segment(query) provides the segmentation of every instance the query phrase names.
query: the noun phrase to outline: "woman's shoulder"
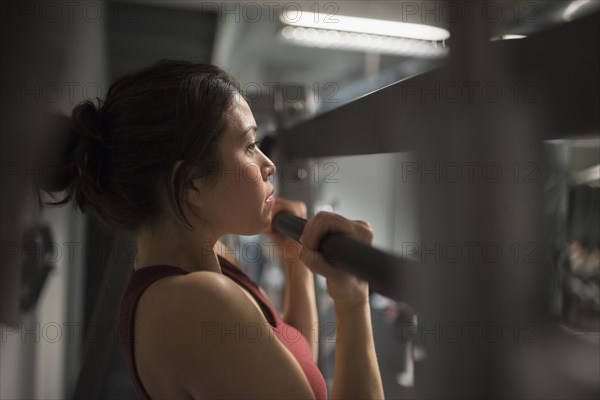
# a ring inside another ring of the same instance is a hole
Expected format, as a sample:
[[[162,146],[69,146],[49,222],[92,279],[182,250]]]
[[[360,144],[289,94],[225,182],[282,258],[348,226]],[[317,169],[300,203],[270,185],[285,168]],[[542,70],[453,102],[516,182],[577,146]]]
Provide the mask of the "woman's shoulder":
[[[178,359],[169,359],[175,354],[179,357],[188,350],[190,345],[200,343],[195,335],[209,328],[210,325],[222,319],[247,319],[247,301],[234,282],[222,274],[210,271],[196,271],[184,275],[170,276],[156,282],[148,288],[140,298],[136,310],[135,323],[136,329],[135,336],[140,354],[144,354],[147,362],[155,365],[177,363]]]
[[[216,272],[203,270],[191,272],[183,275],[170,276],[159,280],[146,289],[137,306],[135,321],[145,325],[144,332],[158,332],[154,329],[166,323],[174,327],[181,326],[189,329],[191,324],[219,319],[225,316],[230,317],[230,319],[251,320],[256,317],[255,313],[256,309],[248,300],[238,284],[225,275]],[[263,318],[262,314],[258,313],[258,316]]]
[[[148,301],[142,305],[145,317],[139,328],[141,341],[136,345],[145,369],[146,382],[159,378],[174,382],[196,397],[212,398],[217,396],[235,398],[247,395],[246,391],[256,394],[257,398],[266,397],[269,390],[279,395],[294,393],[300,398],[313,398],[310,386],[299,364],[281,342],[275,340],[273,332],[258,308],[253,305],[235,282],[223,275],[208,271],[198,271],[183,276],[171,277],[155,288]],[[284,377],[280,383],[274,384],[272,378],[283,371]],[[244,380],[244,385],[231,385],[232,380]],[[261,368],[255,368],[257,360],[261,360]]]
[[[223,275],[210,271],[196,271],[182,275],[170,276],[159,280],[147,288],[139,300],[135,315],[135,358],[138,372],[144,386],[153,397],[171,397],[176,393],[181,393],[185,385],[180,378],[188,376],[194,367],[189,358],[192,354],[196,357],[215,357],[213,335],[221,320],[244,319],[249,317],[243,312],[235,314],[234,309],[243,309],[233,283]]]

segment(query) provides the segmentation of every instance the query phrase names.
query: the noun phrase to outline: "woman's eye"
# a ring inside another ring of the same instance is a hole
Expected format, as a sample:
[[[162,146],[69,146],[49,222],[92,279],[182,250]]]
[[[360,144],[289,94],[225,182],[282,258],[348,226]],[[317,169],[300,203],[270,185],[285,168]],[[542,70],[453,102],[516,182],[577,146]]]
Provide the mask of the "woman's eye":
[[[260,141],[257,141],[253,142],[253,143],[249,145],[248,149],[251,150],[255,150],[256,147]]]

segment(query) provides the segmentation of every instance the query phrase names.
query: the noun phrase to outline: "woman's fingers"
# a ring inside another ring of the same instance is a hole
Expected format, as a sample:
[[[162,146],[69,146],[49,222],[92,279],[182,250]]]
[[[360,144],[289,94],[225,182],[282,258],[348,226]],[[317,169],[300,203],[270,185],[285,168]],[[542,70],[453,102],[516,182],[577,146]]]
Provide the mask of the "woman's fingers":
[[[322,238],[328,233],[333,232],[346,234],[368,244],[372,244],[373,236],[373,232],[369,224],[365,221],[351,221],[337,214],[325,211],[321,211],[315,215],[312,219],[307,222],[299,241],[308,249],[314,251],[318,251],[318,246]]]
[[[354,222],[360,225],[360,227],[355,227],[356,238],[370,245],[372,244],[374,236],[373,230],[371,226],[367,221],[358,220]]]
[[[328,292],[337,305],[353,305],[362,303],[368,299],[368,282],[361,279],[339,268],[330,265],[318,249],[319,244],[323,237],[329,233],[339,233],[348,235],[359,241],[366,243],[370,245],[373,239],[373,232],[369,223],[361,220],[352,221],[332,212],[321,211],[306,223],[299,241],[302,245],[300,258],[311,271],[326,278]]]
[[[371,225],[366,221],[360,220],[355,220],[354,222],[359,224],[366,228],[371,229]]]
[[[310,268],[313,272],[321,275],[326,277],[330,277],[336,273],[335,268],[328,264],[323,256],[318,252],[310,250],[303,246],[300,251],[300,258],[304,264]]]

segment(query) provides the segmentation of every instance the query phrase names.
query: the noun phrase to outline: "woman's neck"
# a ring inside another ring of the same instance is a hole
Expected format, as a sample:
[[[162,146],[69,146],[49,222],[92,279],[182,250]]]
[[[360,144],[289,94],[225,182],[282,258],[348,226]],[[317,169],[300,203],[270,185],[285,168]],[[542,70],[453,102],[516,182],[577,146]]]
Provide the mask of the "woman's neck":
[[[151,230],[143,230],[138,232],[136,240],[137,250],[134,265],[135,270],[152,265],[173,265],[190,272],[197,271],[212,271],[222,273],[215,248],[218,239],[198,231],[194,231],[166,222],[159,227]]]

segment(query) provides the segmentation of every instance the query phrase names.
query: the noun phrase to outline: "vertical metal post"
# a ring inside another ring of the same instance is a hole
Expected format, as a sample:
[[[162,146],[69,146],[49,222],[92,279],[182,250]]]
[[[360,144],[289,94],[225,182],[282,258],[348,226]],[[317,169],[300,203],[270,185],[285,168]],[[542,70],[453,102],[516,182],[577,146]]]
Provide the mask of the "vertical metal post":
[[[418,282],[421,295],[417,305],[422,343],[426,349],[427,358],[419,368],[416,378],[416,385],[421,398],[468,398],[505,397],[519,394],[510,355],[519,343],[514,333],[528,323],[535,323],[539,259],[525,260],[527,245],[539,252],[540,198],[539,166],[542,128],[532,110],[515,103],[507,90],[512,81],[511,59],[501,52],[489,52],[490,26],[479,12],[471,19],[464,17],[451,24],[450,55],[449,66],[424,83],[422,97],[426,98],[433,137],[417,138],[419,177],[421,250],[420,255],[424,265],[440,272],[429,280]],[[460,101],[450,102],[442,96],[449,87],[458,88],[463,96]],[[462,6],[463,16],[467,15],[467,2],[452,2]],[[501,89],[492,96],[485,92],[486,88]],[[473,93],[472,102],[465,94]]]

